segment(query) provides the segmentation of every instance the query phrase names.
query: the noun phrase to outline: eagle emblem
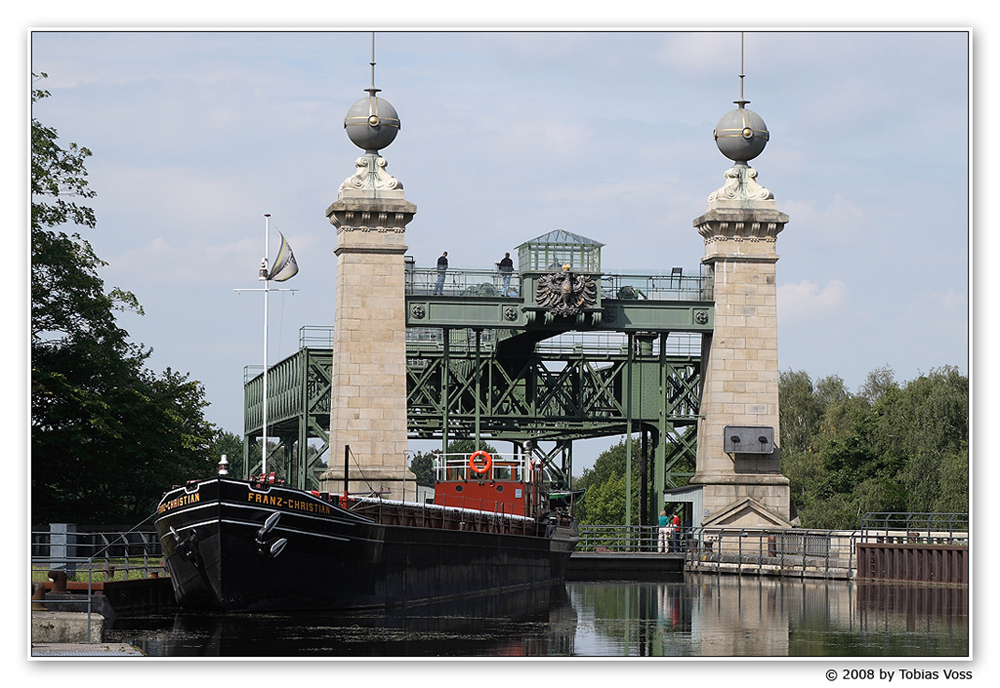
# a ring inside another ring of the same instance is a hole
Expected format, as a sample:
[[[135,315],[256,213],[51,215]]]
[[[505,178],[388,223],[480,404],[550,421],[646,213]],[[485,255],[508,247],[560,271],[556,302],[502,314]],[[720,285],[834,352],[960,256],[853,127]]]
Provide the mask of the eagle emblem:
[[[550,313],[555,316],[572,316],[576,315],[586,308],[593,307],[596,302],[596,286],[592,276],[570,272],[569,264],[565,264],[560,272],[553,272],[542,276],[537,282],[536,299],[538,305],[547,308]]]

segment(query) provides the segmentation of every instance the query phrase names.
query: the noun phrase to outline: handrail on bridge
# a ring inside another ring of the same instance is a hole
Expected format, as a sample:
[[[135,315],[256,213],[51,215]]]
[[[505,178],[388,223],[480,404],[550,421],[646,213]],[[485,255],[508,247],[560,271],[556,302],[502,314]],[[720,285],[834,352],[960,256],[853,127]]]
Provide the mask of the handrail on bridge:
[[[436,268],[408,266],[405,273],[405,293],[409,295],[440,295],[452,297],[520,297],[526,276],[525,272],[515,271],[503,274],[499,269],[447,268],[442,282],[440,273]],[[602,273],[595,275],[603,298],[625,300],[685,300],[708,301],[713,299],[711,278],[703,275],[692,275],[684,276],[682,270],[675,268],[670,273]]]
[[[822,569],[827,575],[833,569],[852,571],[856,566],[857,544],[872,542],[893,542],[927,544],[968,544],[968,531],[943,528],[924,528],[920,533],[908,528],[840,530],[793,528],[717,527],[700,526],[674,529],[666,552],[684,554],[687,566],[696,569],[710,563],[719,571],[725,566],[731,567],[738,572],[770,569],[797,572],[804,576],[807,569]],[[661,552],[659,528],[654,525],[581,525],[577,551],[640,554]],[[915,517],[933,516],[945,518],[885,520],[874,517],[864,523],[913,525],[918,522],[945,525],[962,523],[961,514],[910,514]]]

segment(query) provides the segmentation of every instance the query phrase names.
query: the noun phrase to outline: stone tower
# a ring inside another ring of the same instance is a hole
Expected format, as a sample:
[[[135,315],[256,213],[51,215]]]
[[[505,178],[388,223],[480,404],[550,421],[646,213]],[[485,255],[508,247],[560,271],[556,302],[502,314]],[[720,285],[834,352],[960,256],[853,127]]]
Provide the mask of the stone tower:
[[[778,396],[779,374],[777,352],[776,239],[789,217],[776,209],[773,194],[756,182],[757,172],[746,163],[762,152],[769,135],[761,117],[744,107],[748,101],[738,100],[736,108],[721,119],[715,133],[718,149],[736,164],[725,172],[726,185],[709,196],[706,212],[693,223],[704,240],[705,254],[702,260],[714,285],[715,323],[713,334],[703,338],[701,419],[698,428],[696,472],[690,483],[702,485],[702,525],[790,526],[788,479],[781,475]]]
[[[341,184],[338,200],[326,210],[326,216],[337,229],[337,260],[330,424],[329,467],[320,478],[323,491],[344,491],[345,447],[350,447],[347,459],[350,493],[380,492],[387,499],[409,499],[415,497],[415,477],[407,467],[406,364],[404,275],[405,229],[417,210],[415,205],[405,200],[402,184],[386,173],[387,162],[378,152],[391,143],[399,129],[399,119],[392,105],[376,96],[374,80],[368,96],[355,102],[345,118],[345,127],[351,140],[366,152],[355,161],[356,173]]]

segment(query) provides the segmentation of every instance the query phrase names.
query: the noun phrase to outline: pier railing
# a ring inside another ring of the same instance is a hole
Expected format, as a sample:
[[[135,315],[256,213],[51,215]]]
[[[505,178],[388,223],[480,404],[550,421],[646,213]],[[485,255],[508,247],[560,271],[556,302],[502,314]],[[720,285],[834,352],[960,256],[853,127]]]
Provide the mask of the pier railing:
[[[858,575],[860,550],[871,543],[917,547],[968,548],[968,518],[962,514],[909,515],[910,519],[874,515],[861,530],[785,529],[733,527],[676,528],[669,539],[665,553],[683,554],[686,570],[789,576],[815,576],[853,579]],[[658,526],[581,525],[577,551],[586,552],[642,555],[661,552]],[[908,527],[900,528],[880,526],[897,526],[901,524]],[[873,567],[866,563],[865,570]]]
[[[72,581],[74,574],[86,575],[88,571],[97,573],[98,580],[142,578],[163,572],[161,544],[155,532],[147,531],[93,532],[79,531],[34,531],[31,537],[32,567],[33,571],[65,570]]]
[[[33,609],[65,611],[85,611],[87,615],[87,642],[92,642],[92,616],[95,612],[95,590],[107,581],[154,577],[163,572],[162,549],[155,533],[138,531],[116,532],[78,532],[69,524],[53,524],[49,530],[31,532],[31,577]]]
[[[641,554],[662,552],[684,555],[688,570],[702,570],[767,573],[784,575],[819,570],[827,574],[848,571],[855,567],[855,554],[859,533],[848,531],[789,529],[705,528],[676,528],[667,537],[663,547],[658,526],[595,526],[585,525],[580,527],[580,539],[576,551]]]
[[[857,547],[860,537],[858,531],[836,531],[830,530],[737,528],[691,528],[686,553],[689,570],[793,576],[813,576],[851,578],[856,567]]]
[[[658,527],[654,526],[638,525],[580,525],[579,530],[579,540],[576,547],[576,551],[583,552],[603,552],[626,553],[657,552]]]
[[[864,542],[892,543],[949,544],[969,544],[969,513],[936,513],[872,512],[863,515],[861,532]]]

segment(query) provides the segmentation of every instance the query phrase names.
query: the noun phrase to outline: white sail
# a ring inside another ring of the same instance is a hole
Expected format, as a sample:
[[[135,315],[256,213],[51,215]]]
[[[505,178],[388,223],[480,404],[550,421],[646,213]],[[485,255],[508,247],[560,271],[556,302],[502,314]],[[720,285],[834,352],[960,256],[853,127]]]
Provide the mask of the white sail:
[[[278,254],[275,260],[273,268],[266,279],[281,282],[285,281],[297,274],[298,270],[297,263],[289,245],[283,235],[279,232],[281,239],[281,243]]]

